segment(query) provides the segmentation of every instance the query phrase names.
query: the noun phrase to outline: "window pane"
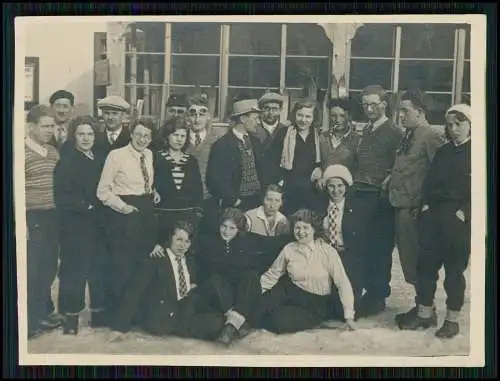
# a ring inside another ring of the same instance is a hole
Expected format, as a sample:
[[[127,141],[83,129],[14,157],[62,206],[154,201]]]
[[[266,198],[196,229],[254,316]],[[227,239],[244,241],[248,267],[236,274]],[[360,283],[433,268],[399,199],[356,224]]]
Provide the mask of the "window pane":
[[[471,41],[471,36],[470,25],[468,25],[467,29],[466,27],[466,31],[465,50],[465,59],[470,59]]]
[[[453,70],[453,62],[431,61],[422,61],[413,60],[409,61],[401,61],[400,68],[399,89],[406,89],[412,87],[417,87],[425,91],[450,92],[452,91]]]
[[[470,66],[470,61],[465,61],[464,64],[464,69],[463,82],[462,91],[465,92],[470,92],[471,90],[471,85]]]
[[[462,96],[462,103],[464,103],[468,105],[471,105],[471,97],[470,93],[463,93]]]
[[[219,57],[195,56],[172,56],[172,84],[191,85],[205,85],[209,86],[218,85],[219,79]]]
[[[365,24],[358,29],[351,43],[351,51],[352,57],[394,57],[394,48],[395,24]]]
[[[215,54],[220,54],[220,24],[216,23],[172,23],[172,53],[192,53]]]
[[[269,87],[279,87],[280,77],[280,58],[274,58],[242,57],[229,57],[229,68],[228,81],[230,86]]]
[[[230,53],[241,54],[267,55],[280,54],[281,48],[281,24],[275,23],[271,24],[267,23],[232,23],[230,29]]]
[[[287,54],[293,55],[328,56],[331,49],[331,45],[322,27],[315,24],[287,24]]]
[[[349,86],[351,89],[360,90],[369,85],[379,85],[388,90],[392,89],[391,82],[393,60],[363,60],[353,59],[351,60],[350,77],[350,81]]]
[[[170,86],[170,94],[183,94],[188,98],[195,95],[199,95],[201,89],[201,93],[203,93],[207,95],[210,113],[215,117],[217,116],[217,110],[218,98],[219,94],[218,87],[208,88],[204,88],[198,89],[194,87],[188,87]]]
[[[316,59],[294,58],[288,58],[286,61],[286,74],[285,83],[286,87],[292,88],[299,87],[301,88],[308,85],[312,77],[318,88],[328,88],[329,63],[328,59]]]
[[[444,125],[445,121],[444,117],[446,110],[450,107],[452,102],[452,98],[451,94],[429,94],[429,105],[427,114],[427,118],[430,124]]]
[[[424,23],[420,24],[403,24],[402,28],[401,45],[401,58],[447,58],[452,59],[454,54],[454,40],[455,30],[457,26],[453,24],[437,24]]]

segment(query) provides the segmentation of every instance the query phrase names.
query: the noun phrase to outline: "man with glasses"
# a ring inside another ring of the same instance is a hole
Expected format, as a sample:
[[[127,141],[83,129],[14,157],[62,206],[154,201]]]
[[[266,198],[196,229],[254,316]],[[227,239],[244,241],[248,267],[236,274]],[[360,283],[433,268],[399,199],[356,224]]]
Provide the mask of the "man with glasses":
[[[112,150],[123,147],[129,144],[130,140],[130,130],[123,125],[125,114],[131,106],[120,96],[112,95],[100,100],[97,104],[97,107],[102,111],[102,115],[105,126],[105,129],[96,136],[96,150],[100,150],[103,154],[107,155]]]
[[[187,110],[189,106],[188,100],[184,94],[172,94],[169,98],[166,104],[166,120],[176,117],[185,116]]]
[[[366,291],[356,309],[358,317],[377,314],[385,309],[385,300],[390,294],[390,286],[392,262],[392,254],[395,244],[394,233],[394,211],[388,200],[387,189],[387,184],[401,139],[401,131],[393,125],[387,114],[388,103],[386,97],[386,93],[382,87],[377,85],[372,85],[365,88],[362,93],[362,107],[368,121],[357,148],[357,165],[354,172],[353,201],[353,210],[361,213],[356,217],[357,225],[359,230],[358,239],[363,243],[362,248],[364,279],[363,285]]]
[[[212,127],[211,122],[212,117],[208,108],[208,99],[199,96],[189,98],[189,106],[186,115],[190,130],[188,138],[188,145],[186,149],[186,153],[193,155],[197,160],[200,170],[203,186],[203,195],[204,199],[203,206],[203,211],[204,217],[200,226],[200,232],[204,233],[211,227],[217,226],[216,220],[217,216],[217,206],[215,201],[208,190],[206,183],[206,176],[208,161],[212,145],[225,133],[225,129],[216,128]]]
[[[283,96],[279,94],[271,92],[266,92],[258,101],[259,108],[262,110],[260,114],[259,122],[254,132],[249,132],[259,139],[262,145],[263,153],[263,159],[266,164],[266,170],[263,176],[264,187],[271,184],[276,184],[282,177],[280,166],[281,154],[283,147],[283,141],[287,130],[287,126],[280,122],[280,116],[282,112],[283,102]]]

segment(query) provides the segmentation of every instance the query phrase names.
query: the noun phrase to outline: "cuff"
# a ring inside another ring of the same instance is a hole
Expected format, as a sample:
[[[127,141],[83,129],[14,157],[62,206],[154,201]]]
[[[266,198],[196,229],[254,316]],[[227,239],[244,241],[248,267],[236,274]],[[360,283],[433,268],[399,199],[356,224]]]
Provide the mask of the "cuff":
[[[230,324],[234,326],[238,331],[245,322],[245,317],[236,311],[235,310],[231,310],[227,312],[226,324]]]

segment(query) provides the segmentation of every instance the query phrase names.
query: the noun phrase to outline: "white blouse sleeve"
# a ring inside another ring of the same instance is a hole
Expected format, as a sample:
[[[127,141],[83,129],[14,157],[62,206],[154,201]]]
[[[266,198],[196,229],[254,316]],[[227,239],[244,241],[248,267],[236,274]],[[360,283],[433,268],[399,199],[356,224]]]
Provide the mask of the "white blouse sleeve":
[[[286,267],[287,263],[286,259],[287,255],[287,251],[289,250],[289,246],[287,244],[282,250],[278,256],[267,271],[262,275],[260,280],[262,291],[264,292],[274,287],[283,274],[286,272]]]
[[[114,152],[110,152],[107,157],[102,171],[100,180],[97,189],[97,198],[105,205],[120,213],[127,204],[117,195],[113,191],[113,185],[115,176],[119,168],[119,164],[115,158]]]

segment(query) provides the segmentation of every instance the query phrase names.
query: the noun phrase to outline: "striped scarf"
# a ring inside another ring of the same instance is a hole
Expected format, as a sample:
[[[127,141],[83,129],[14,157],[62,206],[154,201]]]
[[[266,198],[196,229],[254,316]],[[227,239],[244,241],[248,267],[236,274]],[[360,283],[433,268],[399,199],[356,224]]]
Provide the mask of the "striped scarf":
[[[172,157],[168,151],[166,152],[164,151],[160,153],[162,157],[166,160],[171,163],[172,167],[172,177],[177,191],[181,191],[185,175],[185,165],[189,159],[189,155],[183,152],[179,161],[176,161],[174,157]]]

